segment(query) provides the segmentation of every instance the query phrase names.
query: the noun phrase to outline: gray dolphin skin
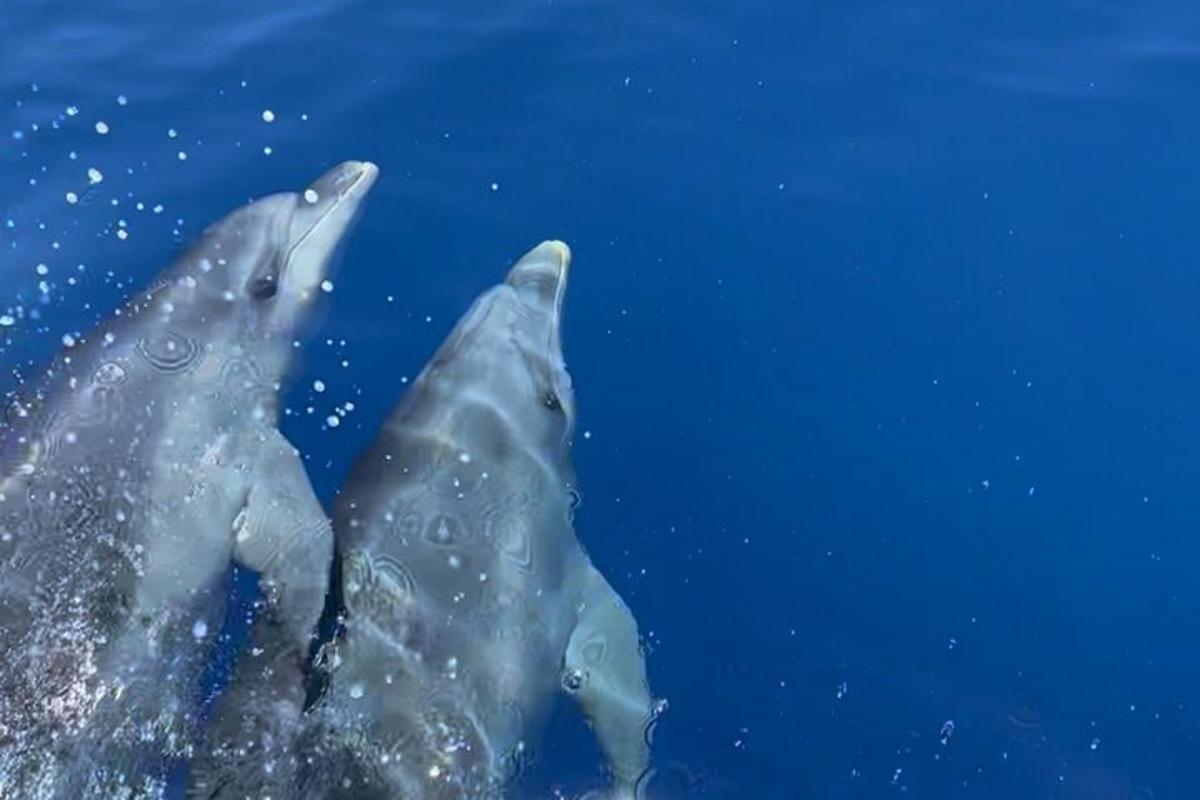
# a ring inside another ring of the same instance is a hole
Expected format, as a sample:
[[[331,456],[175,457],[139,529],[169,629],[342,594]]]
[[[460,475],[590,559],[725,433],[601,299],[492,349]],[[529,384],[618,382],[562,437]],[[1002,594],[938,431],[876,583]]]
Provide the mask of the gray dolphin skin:
[[[550,241],[537,246],[514,266],[505,281],[478,298],[404,397],[345,484],[333,519],[340,557],[344,631],[324,659],[331,671],[326,692],[307,715],[297,742],[289,741],[284,724],[262,724],[256,717],[278,718],[278,697],[235,702],[243,721],[228,731],[193,784],[192,796],[210,798],[403,798],[407,800],[488,800],[507,796],[558,693],[574,696],[589,719],[612,771],[614,797],[632,797],[648,763],[647,732],[654,715],[635,621],[630,611],[590,562],[573,533],[572,513],[575,483],[569,448],[576,406],[559,339],[570,256],[566,244]],[[258,649],[266,667],[248,685],[271,685],[271,647]]]
[[[189,756],[200,689],[199,677],[224,617],[225,580],[231,559],[260,572],[268,600],[286,631],[305,651],[324,600],[332,548],[331,526],[314,496],[298,454],[277,429],[278,391],[294,355],[297,329],[309,316],[330,263],[379,172],[373,164],[346,161],[300,192],[274,195],[249,204],[214,225],[147,290],[58,357],[31,398],[11,401],[0,438],[0,709],[0,798],[125,798],[162,796],[171,761]]]

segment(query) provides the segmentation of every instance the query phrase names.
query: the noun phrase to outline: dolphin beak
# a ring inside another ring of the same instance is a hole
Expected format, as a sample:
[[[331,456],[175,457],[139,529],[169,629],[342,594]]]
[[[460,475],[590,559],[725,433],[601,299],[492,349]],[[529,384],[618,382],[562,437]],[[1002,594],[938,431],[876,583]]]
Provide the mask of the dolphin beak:
[[[359,161],[346,161],[333,168],[314,181],[304,192],[305,200],[310,203],[318,203],[323,198],[336,198],[337,202],[361,200],[373,186],[379,174],[379,168],[371,162]]]
[[[378,177],[379,169],[373,163],[361,161],[346,161],[331,169],[312,183],[299,195],[291,223],[293,239],[283,274],[283,282],[291,295],[302,300],[313,297],[328,268],[330,259],[357,217],[363,201]]]
[[[531,307],[548,312],[556,330],[560,321],[572,255],[569,247],[563,241],[549,240],[540,244],[524,255],[510,271],[506,280]]]

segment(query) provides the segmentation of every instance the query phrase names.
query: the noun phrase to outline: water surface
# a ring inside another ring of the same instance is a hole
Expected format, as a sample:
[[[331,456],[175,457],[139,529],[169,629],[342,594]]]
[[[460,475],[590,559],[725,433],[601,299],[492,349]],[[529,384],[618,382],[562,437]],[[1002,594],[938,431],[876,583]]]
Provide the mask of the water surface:
[[[0,313],[14,318],[0,333],[6,388],[39,368],[66,333],[85,332],[208,223],[248,197],[300,185],[342,158],[374,159],[384,171],[289,395],[285,432],[307,453],[318,493],[329,500],[354,456],[469,300],[536,240],[564,237],[576,252],[565,340],[582,410],[575,451],[585,498],[576,523],[592,558],[634,608],[647,640],[652,687],[671,704],[655,735],[656,797],[1148,800],[1197,797],[1200,516],[1200,347],[1196,204],[1200,173],[1200,11],[1185,2],[656,2],[175,2],[11,0],[0,15]],[[583,725],[564,707],[524,788],[532,798],[599,786],[599,762]]]

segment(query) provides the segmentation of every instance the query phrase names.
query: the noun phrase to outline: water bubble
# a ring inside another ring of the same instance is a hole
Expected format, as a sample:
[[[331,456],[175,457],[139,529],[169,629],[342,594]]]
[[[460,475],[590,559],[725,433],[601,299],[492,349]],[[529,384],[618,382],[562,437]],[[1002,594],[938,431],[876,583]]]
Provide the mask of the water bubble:
[[[89,182],[94,185],[103,181],[104,177],[102,172],[98,168],[90,167],[87,171]]]
[[[319,198],[318,194],[315,190],[311,189],[307,189],[304,193],[304,198],[306,202],[310,204],[314,204],[318,202]]]
[[[101,120],[95,123],[95,129],[97,134],[101,135],[105,135],[109,133],[110,129],[108,124],[105,121]]]
[[[195,639],[200,640],[204,639],[207,635],[208,631],[207,624],[202,620],[197,620],[192,627],[192,634]]]
[[[267,123],[271,123],[275,121],[276,117],[274,112],[270,109],[265,109],[262,113],[262,117],[263,121]]]

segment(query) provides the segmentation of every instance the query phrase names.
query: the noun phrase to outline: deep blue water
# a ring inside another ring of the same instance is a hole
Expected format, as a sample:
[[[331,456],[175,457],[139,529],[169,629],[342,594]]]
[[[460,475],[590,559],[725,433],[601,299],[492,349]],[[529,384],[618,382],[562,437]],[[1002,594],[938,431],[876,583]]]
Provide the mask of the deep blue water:
[[[381,180],[347,251],[323,322],[306,343],[283,428],[307,454],[317,492],[330,499],[353,457],[472,297],[537,240],[561,236],[576,252],[564,339],[581,409],[575,452],[584,494],[577,527],[594,560],[631,604],[649,643],[652,687],[671,704],[656,733],[652,798],[922,798],[1156,800],[1200,797],[1200,584],[1200,246],[1200,8],[1182,1],[847,2],[233,2],[8,0],[0,14],[0,311],[36,309],[0,332],[5,386],[43,364],[65,333],[83,331],[154,274],[203,226],[253,195],[302,186],[333,161],[367,157],[382,166]],[[534,798],[597,786],[599,762],[583,725],[566,708],[555,720],[527,789]],[[323,420],[349,400],[355,407],[335,430]]]

